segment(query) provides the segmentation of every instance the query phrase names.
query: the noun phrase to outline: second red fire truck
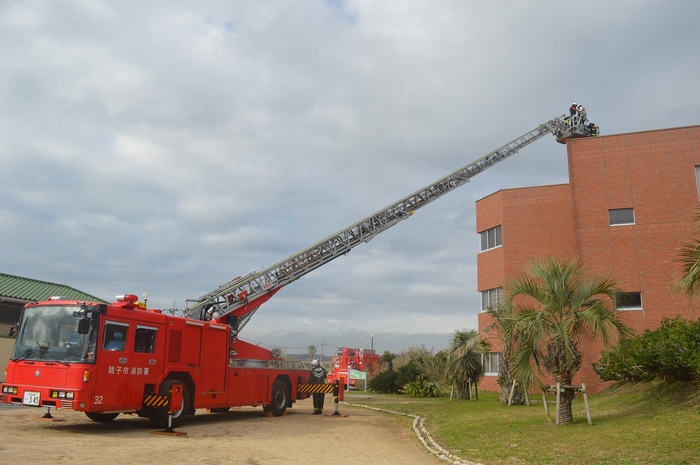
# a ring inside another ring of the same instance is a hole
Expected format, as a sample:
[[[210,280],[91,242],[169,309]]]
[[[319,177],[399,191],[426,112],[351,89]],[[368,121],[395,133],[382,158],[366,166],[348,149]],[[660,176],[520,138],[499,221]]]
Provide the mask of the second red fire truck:
[[[347,380],[349,387],[356,387],[359,379],[369,380],[378,372],[381,362],[381,358],[373,349],[339,347],[335,355],[331,360],[331,369],[327,376],[330,383],[341,378]],[[356,372],[363,377],[361,378],[354,377]]]

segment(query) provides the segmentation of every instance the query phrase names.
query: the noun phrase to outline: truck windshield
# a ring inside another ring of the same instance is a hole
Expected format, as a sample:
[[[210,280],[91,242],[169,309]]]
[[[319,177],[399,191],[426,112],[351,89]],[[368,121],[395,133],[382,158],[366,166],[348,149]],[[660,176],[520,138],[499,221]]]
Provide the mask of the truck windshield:
[[[12,361],[23,360],[32,360],[55,361],[66,363],[94,363],[94,355],[97,336],[97,323],[98,313],[85,306],[37,306],[25,308],[23,313],[17,340],[12,357]],[[80,318],[90,318],[90,328],[88,334],[78,334],[78,325]]]

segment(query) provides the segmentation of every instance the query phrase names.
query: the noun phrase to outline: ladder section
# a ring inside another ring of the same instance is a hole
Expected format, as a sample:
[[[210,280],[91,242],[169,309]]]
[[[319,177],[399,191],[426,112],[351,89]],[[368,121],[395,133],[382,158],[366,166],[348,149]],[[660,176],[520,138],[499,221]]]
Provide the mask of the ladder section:
[[[305,249],[269,267],[232,280],[196,300],[190,300],[193,304],[186,309],[186,315],[205,320],[214,317],[227,322],[236,333],[246,324],[257,308],[281,288],[340,256],[345,255],[358,245],[368,242],[376,236],[409,217],[417,210],[468,182],[473,177],[551,132],[560,141],[582,131],[583,125],[572,125],[562,115],[549,121],[452,173]]]

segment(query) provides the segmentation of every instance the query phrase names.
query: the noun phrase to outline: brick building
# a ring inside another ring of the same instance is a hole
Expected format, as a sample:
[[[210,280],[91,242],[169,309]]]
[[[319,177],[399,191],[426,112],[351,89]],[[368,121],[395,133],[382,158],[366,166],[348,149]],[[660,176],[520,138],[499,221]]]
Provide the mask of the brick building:
[[[692,234],[692,218],[700,197],[700,126],[686,127],[570,140],[567,144],[569,184],[501,190],[476,202],[477,231],[481,237],[481,251],[478,256],[478,289],[482,295],[482,310],[501,299],[504,277],[519,274],[532,258],[547,255],[562,259],[578,258],[587,274],[599,274],[613,278],[628,300],[623,309],[625,321],[639,333],[646,329],[657,329],[663,318],[679,316],[692,320],[700,319],[700,305],[672,292],[670,284],[682,269],[677,260],[679,247]],[[599,359],[601,347],[597,342],[582,346],[583,365],[574,382],[587,384],[593,393],[605,386],[593,372],[591,364]],[[482,389],[498,391],[497,378],[500,342],[491,338],[492,352],[485,360],[487,375],[481,384]],[[478,322],[480,332],[491,323],[488,315],[481,313]]]

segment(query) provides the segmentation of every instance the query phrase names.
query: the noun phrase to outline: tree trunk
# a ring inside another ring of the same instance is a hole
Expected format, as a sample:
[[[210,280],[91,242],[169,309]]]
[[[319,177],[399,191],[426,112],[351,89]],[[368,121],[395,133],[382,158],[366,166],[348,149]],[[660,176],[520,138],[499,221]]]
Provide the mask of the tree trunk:
[[[456,386],[457,396],[458,399],[463,400],[468,400],[469,398],[469,391],[468,382],[458,382]]]
[[[513,379],[510,373],[510,364],[505,356],[501,360],[499,378],[498,382],[501,388],[501,391],[499,399],[501,403],[508,404],[508,403],[513,382]],[[523,396],[524,391],[520,385],[518,384],[515,389],[512,400],[510,405],[521,405],[524,403]]]
[[[512,387],[513,379],[506,377],[504,377],[502,382],[500,383],[501,391],[499,398],[500,402],[504,404],[508,404]],[[513,397],[510,405],[524,405],[524,389],[517,383],[513,393]]]
[[[570,389],[566,389],[561,393],[560,416],[560,424],[568,424],[573,422],[572,405],[575,394],[574,390]]]
[[[568,424],[573,423],[572,405],[575,395],[575,391],[572,389],[562,389],[560,396],[560,401],[559,420],[560,424]],[[563,386],[572,386],[572,377],[555,377],[555,380]]]
[[[572,384],[573,377],[579,370],[581,365],[582,357],[574,344],[573,357],[571,352],[567,350],[563,343],[557,341],[548,345],[546,355],[543,363],[546,369],[553,375],[555,382],[568,386]],[[572,403],[575,396],[575,392],[569,388],[561,392],[560,403],[560,424],[567,424],[573,422]]]

